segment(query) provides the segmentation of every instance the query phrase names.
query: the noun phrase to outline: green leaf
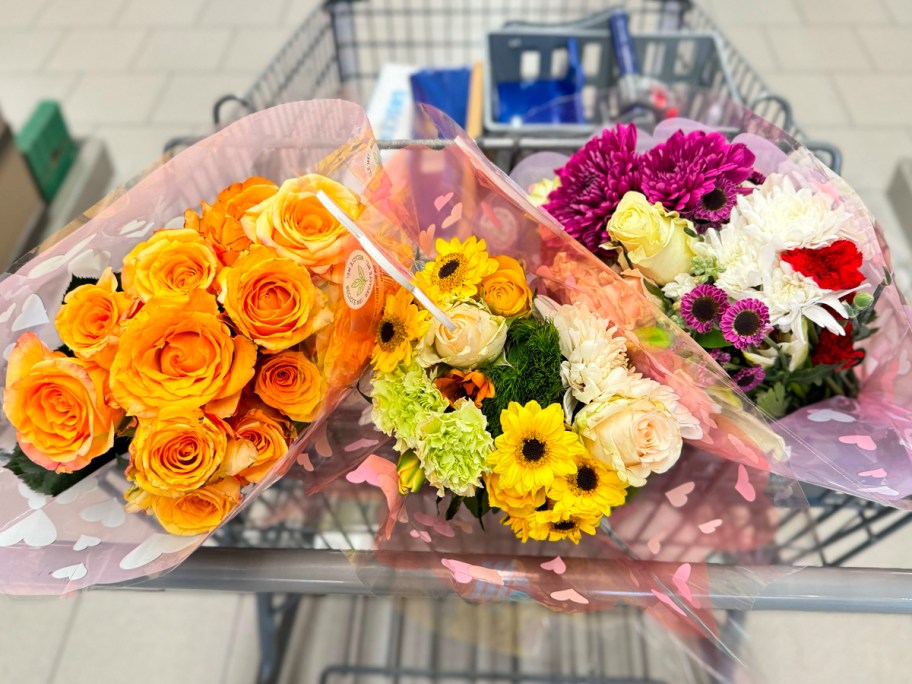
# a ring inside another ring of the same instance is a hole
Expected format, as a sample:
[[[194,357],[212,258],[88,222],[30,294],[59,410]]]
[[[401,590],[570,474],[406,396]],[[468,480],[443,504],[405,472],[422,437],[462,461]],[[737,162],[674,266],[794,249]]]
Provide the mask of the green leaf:
[[[786,394],[785,386],[781,383],[776,383],[773,387],[757,394],[756,404],[767,413],[776,418],[781,418],[788,412],[789,404],[789,399]]]
[[[671,336],[667,331],[660,327],[656,326],[647,326],[635,330],[638,339],[645,345],[665,349],[671,347]]]
[[[483,530],[484,529],[483,516],[490,511],[490,506],[486,490],[482,488],[478,488],[474,496],[464,498],[464,502],[467,509],[471,512],[474,517],[478,519]]]
[[[80,470],[70,474],[57,474],[31,461],[17,445],[5,467],[14,474],[33,491],[43,494],[55,496],[68,489],[113,459],[115,455],[115,449],[113,449],[103,456],[93,459],[89,465]],[[115,441],[115,448],[118,446]]]
[[[832,365],[821,364],[816,366],[797,370],[789,375],[789,380],[794,383],[803,384],[816,384],[821,382],[827,378],[833,376],[836,372],[836,366]]]
[[[717,349],[732,346],[730,342],[725,339],[723,333],[719,330],[713,330],[708,333],[694,333],[693,336],[700,346],[706,349]]]
[[[462,505],[463,501],[463,497],[455,495],[453,495],[445,514],[445,519],[449,520],[453,519],[458,512]]]

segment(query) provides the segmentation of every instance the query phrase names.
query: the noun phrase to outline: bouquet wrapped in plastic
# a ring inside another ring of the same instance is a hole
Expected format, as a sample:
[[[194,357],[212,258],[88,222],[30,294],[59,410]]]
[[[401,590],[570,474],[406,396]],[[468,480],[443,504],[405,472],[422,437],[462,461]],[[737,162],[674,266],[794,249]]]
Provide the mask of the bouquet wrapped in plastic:
[[[356,240],[316,199],[323,192],[354,217],[364,212],[359,193],[376,167],[376,149],[362,109],[342,102],[324,101],[283,106],[248,118],[203,141],[158,168],[22,261],[0,284],[6,371],[2,435],[7,458],[0,473],[0,583],[7,592],[60,593],[92,584],[118,582],[159,572],[181,561],[214,530],[295,463],[314,434],[362,372],[373,345],[386,279],[375,276]]]

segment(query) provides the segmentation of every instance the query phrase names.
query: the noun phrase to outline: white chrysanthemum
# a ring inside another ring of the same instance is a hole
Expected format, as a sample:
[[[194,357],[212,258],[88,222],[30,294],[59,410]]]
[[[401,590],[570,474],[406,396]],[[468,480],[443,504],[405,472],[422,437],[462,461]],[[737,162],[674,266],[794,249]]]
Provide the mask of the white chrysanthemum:
[[[758,262],[761,272],[769,272],[779,253],[796,247],[815,248],[826,246],[841,238],[853,239],[853,217],[841,207],[835,206],[833,198],[826,194],[806,187],[796,188],[791,179],[781,174],[771,174],[761,186],[749,195],[740,196],[731,214],[729,229],[734,231],[739,238],[758,247]]]
[[[704,236],[704,241],[697,246],[696,251],[700,256],[715,258],[718,269],[718,273],[714,284],[734,297],[745,296],[762,282],[762,273],[759,263],[759,254],[765,248],[761,236],[753,233],[739,233],[735,228],[728,226],[720,230],[708,230]]]
[[[699,283],[695,277],[688,273],[682,273],[665,285],[662,289],[665,296],[673,300],[680,300],[686,294],[696,287]]]
[[[831,309],[845,319],[849,314],[840,298],[850,291],[823,290],[812,279],[794,271],[786,264],[780,262],[763,277],[762,291],[755,292],[754,296],[764,302],[769,309],[770,323],[784,332],[792,332],[800,343],[805,343],[804,332],[806,328],[801,319],[806,318],[838,335],[844,334],[842,326],[827,308]]]
[[[626,342],[609,320],[601,318],[590,311],[585,304],[573,305],[560,305],[546,297],[537,297],[534,304],[536,311],[543,319],[552,321],[558,331],[562,356],[561,375],[564,386],[569,388],[574,398],[583,403],[589,403],[600,397],[613,392],[615,388],[626,383],[628,361],[626,353]]]

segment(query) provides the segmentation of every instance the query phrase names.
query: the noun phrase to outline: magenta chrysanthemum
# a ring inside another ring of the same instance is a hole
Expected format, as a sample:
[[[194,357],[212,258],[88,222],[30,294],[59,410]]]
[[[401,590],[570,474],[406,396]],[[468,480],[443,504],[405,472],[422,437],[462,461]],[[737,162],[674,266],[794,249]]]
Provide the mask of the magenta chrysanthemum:
[[[729,144],[723,135],[715,132],[695,131],[688,133],[678,131],[641,158],[641,179],[642,191],[651,203],[659,202],[668,210],[678,211],[684,218],[698,219],[697,212],[702,209],[704,198],[709,195],[708,203],[713,206],[727,207],[718,201],[717,191],[725,184],[726,188],[737,188],[736,192],[742,192],[739,187],[753,172],[754,154],[743,144]]]
[[[738,349],[743,350],[760,343],[771,329],[769,322],[769,311],[766,305],[757,299],[749,298],[737,302],[731,305],[721,317],[720,328],[725,339]]]
[[[698,332],[703,333],[709,332],[721,318],[729,306],[728,298],[725,292],[719,288],[712,285],[703,284],[696,287],[682,297],[680,311],[687,325]]]
[[[640,182],[639,157],[636,152],[637,131],[634,125],[618,125],[616,129],[607,129],[592,139],[561,168],[556,171],[561,185],[550,193],[544,208],[562,224],[566,232],[586,246],[589,250],[595,252],[600,245],[609,239],[606,224],[626,192],[639,190]]]
[[[731,354],[720,349],[710,349],[708,351],[709,355],[721,365],[726,364],[730,362],[732,358]]]
[[[740,187],[723,176],[719,176],[710,191],[702,195],[692,214],[693,219],[716,225],[720,225],[729,221],[731,213],[739,195],[747,193],[748,189]]]
[[[762,383],[765,377],[765,371],[759,367],[743,369],[732,375],[732,379],[739,388],[744,392],[748,392],[754,389]]]

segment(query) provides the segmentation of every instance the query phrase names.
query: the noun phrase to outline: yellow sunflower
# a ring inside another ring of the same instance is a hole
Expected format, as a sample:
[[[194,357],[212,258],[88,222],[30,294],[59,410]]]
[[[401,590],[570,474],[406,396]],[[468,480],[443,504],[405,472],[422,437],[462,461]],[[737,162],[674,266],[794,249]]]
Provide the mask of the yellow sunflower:
[[[576,433],[565,430],[563,407],[555,403],[543,409],[536,401],[530,401],[524,406],[512,401],[501,413],[500,421],[503,433],[495,439],[495,450],[488,458],[488,464],[493,472],[499,476],[499,484],[501,488],[512,490],[518,494],[534,492],[543,487],[550,487],[556,478],[569,475],[576,470],[575,455],[584,449]]]
[[[463,243],[456,237],[448,242],[442,239],[436,239],[437,256],[435,260],[427,263],[422,271],[418,272],[415,276],[416,283],[431,299],[440,304],[446,304],[455,300],[468,299],[477,296],[482,279],[496,272],[499,267],[498,262],[488,256],[485,240],[471,236]]]
[[[622,482],[614,471],[608,469],[598,460],[583,452],[576,455],[575,460],[576,466],[575,471],[568,475],[556,478],[553,484],[548,491],[548,497],[555,501],[554,509],[562,513],[569,515],[582,511],[589,511],[603,515],[609,515],[612,507],[623,505],[626,497],[626,483]]]
[[[582,511],[569,515],[554,509],[536,512],[529,521],[528,537],[535,540],[546,541],[557,541],[568,539],[575,544],[579,543],[582,533],[594,535],[603,515],[593,511]]]
[[[420,309],[414,304],[412,295],[404,288],[400,288],[395,295],[387,295],[382,318],[378,326],[375,346],[372,352],[371,359],[375,369],[381,372],[392,372],[399,363],[409,364],[411,360],[413,342],[423,337],[429,328],[430,313]]]
[[[485,487],[491,506],[502,510],[509,515],[521,517],[529,515],[545,503],[545,491],[543,487],[531,492],[519,492],[515,490],[502,487],[501,477],[495,473],[489,473],[484,476]]]

